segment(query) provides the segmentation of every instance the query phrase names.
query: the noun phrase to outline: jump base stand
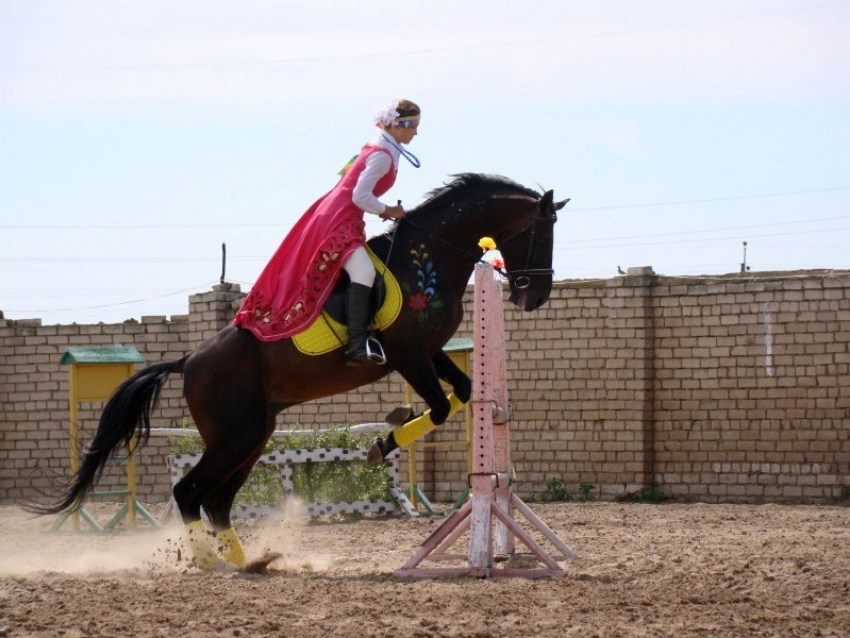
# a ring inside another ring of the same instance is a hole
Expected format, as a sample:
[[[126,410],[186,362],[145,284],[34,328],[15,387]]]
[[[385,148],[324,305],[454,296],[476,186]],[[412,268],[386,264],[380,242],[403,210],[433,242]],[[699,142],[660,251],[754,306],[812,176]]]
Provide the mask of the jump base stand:
[[[493,268],[488,264],[479,264],[475,271],[473,374],[473,437],[472,441],[473,471],[468,478],[472,496],[440,526],[395,574],[399,576],[431,578],[469,576],[485,578],[500,577],[542,578],[564,576],[565,572],[558,562],[579,557],[512,491],[513,473],[510,458],[509,424],[511,416],[507,396],[501,286],[493,277]],[[520,514],[528,525],[551,544],[555,552],[550,553],[518,524],[515,514]],[[466,567],[443,567],[421,566],[424,561],[461,561],[467,561]],[[465,554],[448,552],[467,531],[469,540],[468,550]],[[527,553],[516,553],[517,538],[526,547]]]

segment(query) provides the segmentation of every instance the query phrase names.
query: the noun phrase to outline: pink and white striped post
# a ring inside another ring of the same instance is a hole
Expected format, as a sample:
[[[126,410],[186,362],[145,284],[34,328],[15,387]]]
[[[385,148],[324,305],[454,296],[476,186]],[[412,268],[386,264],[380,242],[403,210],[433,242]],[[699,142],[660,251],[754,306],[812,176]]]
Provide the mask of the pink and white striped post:
[[[501,286],[494,278],[492,265],[480,263],[475,269],[473,373],[473,471],[469,478],[472,491],[472,497],[432,534],[396,574],[401,576],[424,577],[456,576],[537,578],[560,576],[566,574],[558,562],[578,556],[512,492],[513,475],[510,457],[509,424],[510,418],[505,371],[506,365]],[[528,523],[547,539],[561,554],[553,557],[514,520],[515,511],[521,513]],[[468,530],[469,534],[468,554],[448,553],[449,548]],[[423,561],[454,561],[467,560],[467,567],[419,567]],[[538,565],[534,567],[510,566],[513,558],[524,558]],[[531,553],[516,554],[516,539],[520,540]],[[505,567],[497,568],[496,562],[505,562]]]

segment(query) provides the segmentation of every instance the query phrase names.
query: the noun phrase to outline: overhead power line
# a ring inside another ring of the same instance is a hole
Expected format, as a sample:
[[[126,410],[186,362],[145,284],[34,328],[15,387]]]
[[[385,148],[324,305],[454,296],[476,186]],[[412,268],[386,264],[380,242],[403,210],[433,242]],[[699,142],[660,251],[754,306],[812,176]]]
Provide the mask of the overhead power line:
[[[646,239],[701,234],[805,224],[846,219],[850,219],[850,215],[842,215],[814,219],[723,227],[708,229],[607,237],[557,241],[554,245],[563,250],[595,250],[617,248],[645,248],[662,245],[694,243],[707,243],[740,239],[740,236],[708,237],[655,242],[648,242],[602,245],[590,242],[606,242],[623,240]],[[132,257],[128,256],[116,257],[97,257],[74,256],[70,257],[0,257],[0,263],[165,263],[201,263],[217,260],[218,256],[189,257],[185,256],[175,257]],[[803,230],[775,233],[748,233],[746,237],[767,237],[812,234],[850,230],[849,226],[835,228]],[[244,262],[261,261],[266,257],[251,255],[231,256],[232,262]]]
[[[70,225],[0,224],[0,229],[5,230],[128,230],[153,229],[165,229],[232,228],[249,228],[274,227],[285,231],[293,224],[283,224],[279,222],[237,223],[229,222],[220,223],[176,224],[141,224],[119,225],[102,224]],[[764,198],[843,191],[850,191],[850,185],[826,188],[776,192],[711,198],[619,205],[598,207],[570,208],[568,212],[593,212],[597,211],[656,207],[691,204],[711,203]],[[822,220],[845,218],[845,216],[822,218]],[[782,222],[786,223],[799,223],[797,222]]]
[[[571,251],[589,250],[594,251],[616,249],[646,249],[659,246],[712,243],[739,240],[741,236],[709,237],[633,243],[578,245],[585,242],[580,240],[559,242],[555,242],[555,246],[562,250]],[[0,263],[73,263],[84,262],[107,263],[142,262],[171,263],[184,263],[188,261],[213,262],[213,258],[162,257],[158,258],[136,257],[43,257],[36,258],[26,257],[20,258],[6,257],[0,259]],[[710,232],[802,223],[807,222],[778,222],[780,223],[725,228],[708,231],[684,231],[680,233],[663,233],[655,235],[624,236],[589,240],[584,241],[614,241],[624,239],[666,237],[689,233]],[[850,226],[819,229],[769,233],[747,233],[746,238],[790,236],[846,231],[850,230]],[[246,262],[261,262],[269,256],[253,255],[242,255],[229,258],[233,261]],[[844,219],[850,216],[842,216],[828,219]]]
[[[482,44],[393,51],[391,56],[395,58],[434,54],[529,46],[570,41],[578,42],[592,39],[633,35],[749,20],[835,7],[850,4],[850,0],[773,11],[665,25],[660,25],[582,35],[574,35]],[[233,68],[312,62],[351,60],[377,58],[385,58],[391,54],[385,52],[323,56],[316,56],[233,62],[206,62],[86,67],[45,67],[0,69],[0,72],[11,73],[38,72],[73,72],[194,69],[211,68]]]
[[[673,244],[678,245],[687,244],[720,242],[741,239],[741,236],[727,236],[725,237],[718,237],[691,239],[680,239],[668,241],[651,242],[632,244],[620,244],[566,247],[562,250],[596,250],[618,248],[646,248],[654,246],[667,246]],[[829,232],[845,231],[850,230],[850,227],[839,227],[826,229],[773,233],[747,234],[746,238],[763,237],[769,237],[810,234]]]
[[[223,222],[221,223],[177,224],[167,224],[163,223],[149,224],[116,225],[106,224],[70,225],[42,225],[18,224],[0,225],[0,229],[9,230],[83,230],[102,229],[129,230],[152,229],[188,229],[211,228],[229,228],[275,227],[283,228],[287,225],[276,222],[248,223]]]
[[[142,299],[138,299],[99,305],[65,308],[20,309],[3,309],[7,312],[14,313],[35,312],[48,314],[52,313],[61,312],[99,309],[108,308],[139,303],[167,297],[203,288],[218,283],[217,280],[186,288]]]
[[[633,235],[567,240],[555,242],[557,246],[590,242],[607,241],[627,239],[638,239],[687,235],[721,232],[736,230],[745,230],[759,228],[805,224],[846,219],[850,219],[850,215],[842,215],[829,217],[795,221],[779,222],[770,222],[759,224],[684,231],[677,231],[665,233],[655,233],[639,235]],[[814,232],[821,232],[816,230]]]
[[[577,208],[570,209],[574,212],[646,208],[678,205],[711,203],[731,201],[753,199],[776,197],[797,195],[817,193],[850,190],[850,186],[842,186],[822,189],[812,189],[759,194],[710,198],[661,202],[641,204],[633,204],[597,207]]]

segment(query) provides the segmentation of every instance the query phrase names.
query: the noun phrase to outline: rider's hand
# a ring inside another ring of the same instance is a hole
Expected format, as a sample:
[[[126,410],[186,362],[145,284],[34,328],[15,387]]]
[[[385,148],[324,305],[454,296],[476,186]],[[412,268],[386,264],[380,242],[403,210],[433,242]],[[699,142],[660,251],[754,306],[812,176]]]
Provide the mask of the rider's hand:
[[[406,214],[404,208],[400,205],[395,206],[387,206],[384,212],[379,215],[382,220],[395,219],[403,219]]]

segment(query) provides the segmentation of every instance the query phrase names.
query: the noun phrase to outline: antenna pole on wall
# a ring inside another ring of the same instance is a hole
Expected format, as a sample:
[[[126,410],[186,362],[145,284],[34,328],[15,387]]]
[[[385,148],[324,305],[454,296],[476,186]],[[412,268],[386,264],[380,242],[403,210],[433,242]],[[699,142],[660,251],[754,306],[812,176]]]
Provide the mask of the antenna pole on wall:
[[[749,268],[746,263],[747,259],[747,242],[743,240],[743,258],[740,269],[740,272],[743,273],[748,272]]]
[[[223,284],[225,283],[226,263],[226,243],[222,243],[222,270],[221,272],[220,283]]]

